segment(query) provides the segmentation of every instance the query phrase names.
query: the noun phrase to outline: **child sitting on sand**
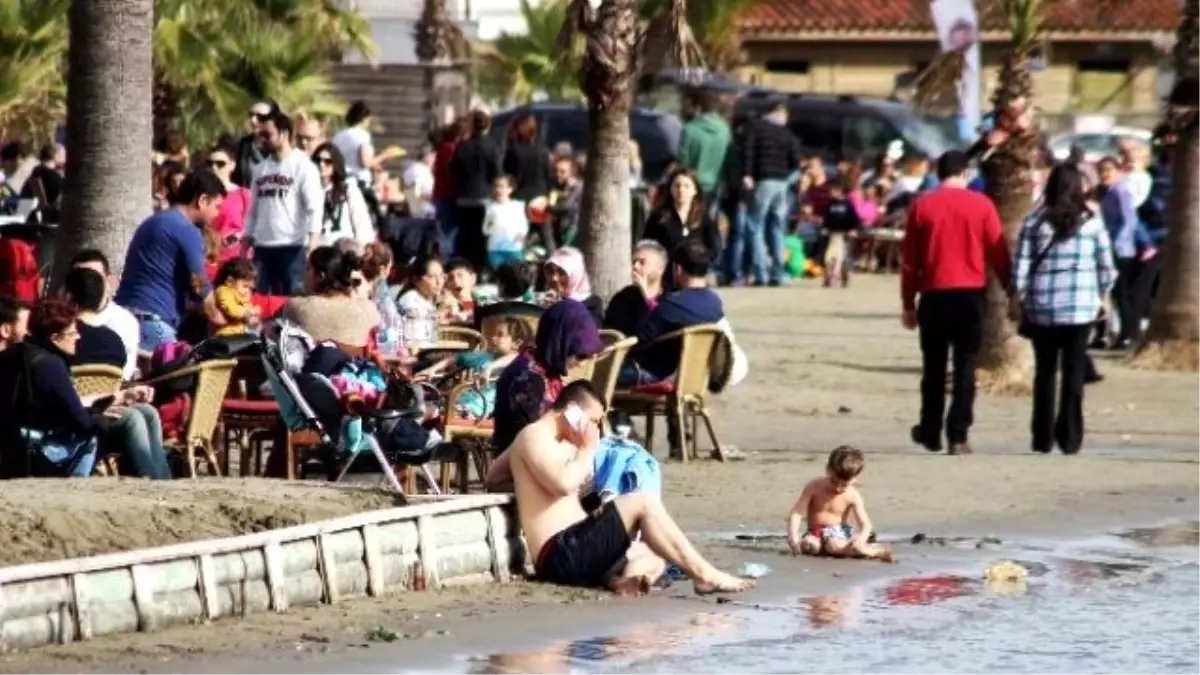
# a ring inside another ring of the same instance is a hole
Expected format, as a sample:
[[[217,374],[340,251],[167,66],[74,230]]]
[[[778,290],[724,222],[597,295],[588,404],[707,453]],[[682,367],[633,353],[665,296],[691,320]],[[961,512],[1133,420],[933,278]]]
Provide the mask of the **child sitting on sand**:
[[[869,543],[872,527],[862,496],[855,486],[859,476],[865,468],[865,459],[861,450],[847,446],[840,446],[832,451],[828,459],[825,476],[812,480],[806,485],[791,511],[788,520],[788,542],[793,554],[819,555],[823,554],[835,557],[869,558],[887,562],[893,562],[891,549],[885,546]],[[806,520],[808,530],[801,531]],[[848,521],[852,518],[858,529]]]

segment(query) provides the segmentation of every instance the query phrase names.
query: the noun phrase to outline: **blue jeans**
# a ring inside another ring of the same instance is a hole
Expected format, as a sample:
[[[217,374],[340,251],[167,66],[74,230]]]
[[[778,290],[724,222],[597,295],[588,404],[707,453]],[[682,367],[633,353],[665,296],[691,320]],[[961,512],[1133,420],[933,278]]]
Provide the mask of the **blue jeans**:
[[[119,418],[108,420],[104,441],[106,454],[119,454],[132,469],[132,475],[155,480],[171,479],[171,473],[167,463],[163,442],[163,435],[160,416],[154,406],[139,404],[128,407]]]
[[[458,231],[458,208],[454,198],[438,201],[435,206],[441,232],[441,251],[442,257],[445,261],[454,256],[456,247]]]
[[[134,313],[139,323],[139,350],[143,351],[152,352],[162,344],[176,341],[178,336],[176,327],[160,318],[151,314]]]
[[[756,184],[752,203],[749,207],[746,232],[751,252],[754,281],[761,282],[767,280],[774,282],[781,282],[785,273],[783,251],[784,232],[786,228],[788,212],[788,181],[784,179],[765,179]],[[766,258],[769,254],[770,261],[769,269]]]
[[[729,222],[728,243],[726,247],[723,263],[727,283],[744,280],[747,268],[746,260],[747,244],[746,240],[747,220],[747,209],[745,201],[737,198],[729,198],[724,205],[725,215]]]
[[[304,246],[283,246],[281,247],[255,247],[253,252],[255,265],[257,270],[257,290],[262,294],[281,296],[294,296],[304,293],[305,268],[306,264]]]

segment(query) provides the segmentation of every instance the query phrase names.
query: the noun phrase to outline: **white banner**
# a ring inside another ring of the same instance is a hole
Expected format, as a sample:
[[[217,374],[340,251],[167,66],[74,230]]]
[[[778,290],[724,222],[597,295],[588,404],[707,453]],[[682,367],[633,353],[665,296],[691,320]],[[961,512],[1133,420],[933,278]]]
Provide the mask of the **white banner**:
[[[964,52],[964,69],[961,79],[959,93],[960,130],[965,140],[974,137],[981,120],[981,73],[978,16],[973,0],[931,0],[931,12],[942,50]]]

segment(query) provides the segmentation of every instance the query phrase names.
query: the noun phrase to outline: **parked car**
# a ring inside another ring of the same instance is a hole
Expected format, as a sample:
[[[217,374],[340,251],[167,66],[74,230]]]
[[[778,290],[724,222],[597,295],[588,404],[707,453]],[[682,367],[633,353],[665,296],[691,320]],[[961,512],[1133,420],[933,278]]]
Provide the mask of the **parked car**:
[[[588,145],[588,110],[583,104],[556,102],[541,102],[502,111],[493,115],[493,136],[502,141],[508,125],[517,114],[527,112],[534,114],[538,119],[542,145],[549,149],[565,141],[577,152],[585,151]],[[662,178],[669,164],[676,158],[682,125],[677,116],[644,107],[631,110],[630,125],[632,139],[637,142],[643,163],[643,178],[648,183],[656,183]]]
[[[1119,143],[1125,139],[1134,139],[1148,146],[1152,143],[1153,133],[1149,130],[1116,126],[1105,132],[1070,132],[1058,134],[1050,138],[1049,145],[1056,161],[1066,160],[1072,147],[1077,145],[1084,151],[1084,162],[1094,163],[1107,156],[1116,156]]]
[[[885,153],[899,149],[900,153],[917,152],[932,157],[962,145],[947,130],[933,120],[914,113],[908,105],[878,97],[797,93],[779,94],[768,92],[751,92],[739,99],[735,109],[735,119],[740,121],[764,114],[781,95],[786,98],[789,113],[788,128],[799,138],[804,154],[821,157],[829,164],[844,158],[855,158],[869,164]]]

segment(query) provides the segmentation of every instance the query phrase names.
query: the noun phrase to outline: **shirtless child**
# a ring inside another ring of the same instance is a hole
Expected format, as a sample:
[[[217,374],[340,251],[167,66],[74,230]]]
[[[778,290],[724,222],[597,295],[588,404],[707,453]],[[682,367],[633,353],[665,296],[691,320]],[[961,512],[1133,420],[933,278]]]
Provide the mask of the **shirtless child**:
[[[824,554],[835,557],[869,558],[887,562],[893,562],[892,550],[886,546],[869,543],[872,527],[861,493],[856,488],[857,479],[865,467],[865,458],[860,450],[847,446],[840,446],[832,451],[827,463],[825,476],[811,481],[806,485],[790,513],[788,523],[788,542],[793,554],[801,553],[809,555]],[[806,520],[808,529],[805,533],[802,528]],[[858,528],[849,522],[852,518]]]
[[[657,497],[644,493],[623,494],[589,515],[580,503],[581,491],[590,486],[593,475],[594,456],[605,411],[604,403],[589,382],[580,379],[565,386],[546,415],[525,427],[490,472],[509,473],[513,476],[519,518],[538,580],[562,585],[610,589],[620,593],[645,593],[664,571],[664,559],[676,565],[692,580],[697,593],[735,592],[751,587],[753,582],[717,570],[692,547]],[[641,532],[645,546],[633,546],[633,534]],[[498,477],[489,475],[489,484],[495,484]]]

